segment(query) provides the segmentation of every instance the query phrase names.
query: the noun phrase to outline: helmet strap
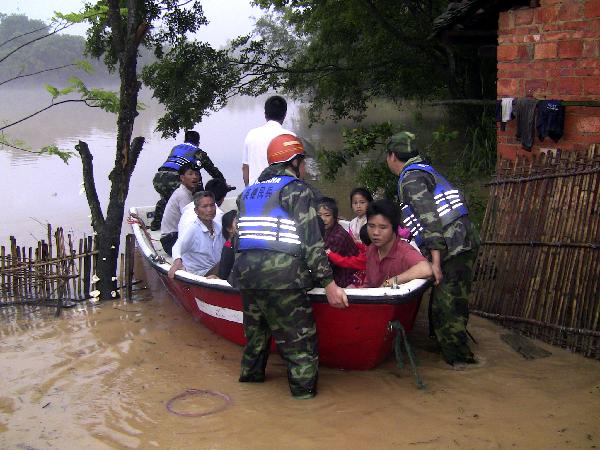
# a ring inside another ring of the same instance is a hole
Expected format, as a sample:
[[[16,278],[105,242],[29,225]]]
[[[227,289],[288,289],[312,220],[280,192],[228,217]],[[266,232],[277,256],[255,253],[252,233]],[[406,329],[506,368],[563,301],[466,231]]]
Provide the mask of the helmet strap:
[[[296,178],[300,178],[300,170],[299,170],[301,158],[297,156],[290,162],[290,166],[293,170],[296,176]]]

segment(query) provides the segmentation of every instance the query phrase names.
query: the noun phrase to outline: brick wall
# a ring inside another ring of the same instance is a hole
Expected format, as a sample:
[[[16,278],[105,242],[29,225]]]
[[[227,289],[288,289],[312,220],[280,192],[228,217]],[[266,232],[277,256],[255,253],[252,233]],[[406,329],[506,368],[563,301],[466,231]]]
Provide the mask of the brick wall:
[[[538,99],[558,99],[568,101],[600,101],[600,0],[540,0],[540,7],[518,9],[500,13],[498,36],[498,74],[497,91],[498,97],[524,97],[529,94]],[[563,138],[556,143],[547,137],[541,143],[536,136],[533,149],[534,153],[546,148],[577,149],[588,148],[590,143],[600,143],[600,107],[566,106],[565,131]],[[516,127],[513,119],[504,132],[498,128],[498,153],[505,157],[513,158],[517,155],[530,155],[515,138]]]

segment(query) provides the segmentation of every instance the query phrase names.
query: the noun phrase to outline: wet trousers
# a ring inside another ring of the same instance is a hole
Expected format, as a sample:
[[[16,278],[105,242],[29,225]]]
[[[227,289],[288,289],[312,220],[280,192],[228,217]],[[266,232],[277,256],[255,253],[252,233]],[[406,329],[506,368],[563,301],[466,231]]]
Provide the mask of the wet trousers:
[[[244,330],[247,342],[244,348],[241,364],[240,382],[263,382],[270,349],[271,336],[273,336],[279,353],[287,364],[287,371],[289,386],[293,397],[306,398],[315,396],[318,374],[318,342],[311,304],[305,290],[241,290],[244,316]]]
[[[471,250],[455,256],[442,263],[442,270],[444,277],[441,283],[433,288],[431,299],[431,322],[444,359],[448,364],[461,363],[475,363],[474,356],[469,347],[466,329],[469,315],[468,300],[471,289],[473,266],[477,251]]]
[[[153,219],[150,226],[152,230],[159,230],[166,205],[173,192],[180,186],[180,177],[176,171],[158,171],[153,179],[153,187],[160,196],[155,208]]]

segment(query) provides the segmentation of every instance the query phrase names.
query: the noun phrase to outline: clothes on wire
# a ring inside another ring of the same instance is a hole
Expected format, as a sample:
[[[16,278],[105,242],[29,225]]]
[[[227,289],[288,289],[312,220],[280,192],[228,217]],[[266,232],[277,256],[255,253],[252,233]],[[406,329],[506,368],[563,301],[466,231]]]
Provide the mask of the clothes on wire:
[[[558,142],[564,133],[565,108],[560,100],[540,100],[537,105],[536,128],[538,137],[542,142],[546,137],[550,137],[554,142]]]
[[[527,97],[516,99],[514,103],[514,112],[517,123],[516,138],[522,144],[523,148],[530,151],[533,146],[535,135],[535,116],[536,106],[538,101],[534,98]]]

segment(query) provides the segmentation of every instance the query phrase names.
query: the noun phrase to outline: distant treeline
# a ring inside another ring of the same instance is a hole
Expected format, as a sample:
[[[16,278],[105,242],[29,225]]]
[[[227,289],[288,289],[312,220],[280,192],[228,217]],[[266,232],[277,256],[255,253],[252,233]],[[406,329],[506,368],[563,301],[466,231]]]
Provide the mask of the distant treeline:
[[[0,60],[13,50],[20,46],[43,36],[47,36],[22,48],[4,60],[0,62],[0,83],[17,76],[21,78],[5,84],[1,87],[41,85],[45,83],[55,84],[59,87],[66,85],[69,76],[77,76],[90,85],[102,85],[118,83],[118,74],[110,74],[101,60],[88,59],[84,56],[85,42],[85,37],[60,33],[49,35],[54,30],[42,21],[31,19],[24,15],[6,15],[0,13]],[[32,76],[24,76],[32,73],[70,64],[82,60],[87,60],[93,67],[93,73],[89,74],[78,68],[73,66],[58,70],[48,71]],[[153,61],[153,55],[143,48],[139,68]],[[29,31],[34,33],[21,36]]]

